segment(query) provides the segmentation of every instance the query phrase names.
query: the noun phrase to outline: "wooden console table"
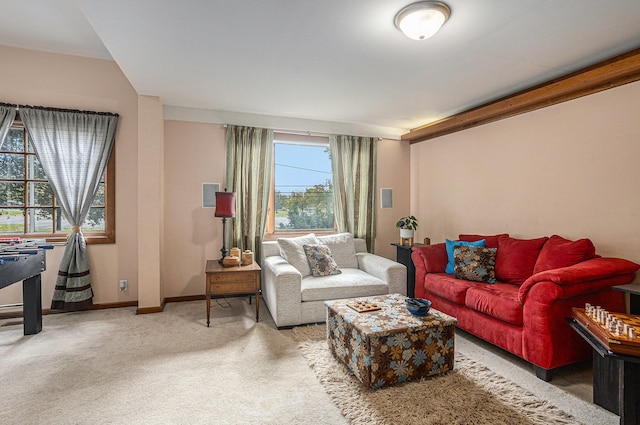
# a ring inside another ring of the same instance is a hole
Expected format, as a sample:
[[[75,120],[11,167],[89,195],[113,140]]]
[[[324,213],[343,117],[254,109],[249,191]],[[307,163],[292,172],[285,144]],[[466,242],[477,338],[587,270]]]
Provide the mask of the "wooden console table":
[[[620,416],[620,425],[638,424],[640,420],[640,357],[618,354],[612,352],[586,328],[573,318],[566,318],[569,324],[593,349],[593,399],[594,403]]]
[[[250,265],[230,267],[224,267],[216,260],[208,260],[206,263],[206,297],[207,327],[209,327],[210,319],[211,298],[219,298],[233,296],[246,295],[255,296],[256,321],[259,321],[260,276],[261,272],[260,266],[255,262]]]

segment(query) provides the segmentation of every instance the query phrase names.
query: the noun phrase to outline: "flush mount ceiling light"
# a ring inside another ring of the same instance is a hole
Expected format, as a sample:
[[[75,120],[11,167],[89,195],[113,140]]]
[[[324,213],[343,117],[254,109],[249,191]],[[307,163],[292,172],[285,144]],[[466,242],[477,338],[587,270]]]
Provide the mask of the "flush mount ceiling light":
[[[423,40],[431,37],[436,34],[449,17],[451,12],[448,6],[444,3],[431,1],[422,1],[408,5],[398,12],[394,21],[396,27],[400,30],[408,37],[415,40]]]

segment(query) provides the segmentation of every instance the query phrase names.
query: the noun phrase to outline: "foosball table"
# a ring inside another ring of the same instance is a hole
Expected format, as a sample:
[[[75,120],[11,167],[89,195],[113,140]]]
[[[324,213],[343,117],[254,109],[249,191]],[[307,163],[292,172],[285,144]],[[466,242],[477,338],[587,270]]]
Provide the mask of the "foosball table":
[[[587,303],[584,308],[572,308],[572,317],[567,320],[572,327],[593,349],[593,399],[594,403],[620,416],[620,424],[640,424],[640,316],[616,312],[610,312],[598,306],[593,306]]]
[[[4,288],[18,282],[23,282],[23,308],[24,336],[39,333],[42,328],[41,274],[46,268],[46,258],[45,251],[53,249],[53,245],[48,245],[45,240],[38,239],[34,240],[22,240],[18,238],[0,238],[0,289]]]

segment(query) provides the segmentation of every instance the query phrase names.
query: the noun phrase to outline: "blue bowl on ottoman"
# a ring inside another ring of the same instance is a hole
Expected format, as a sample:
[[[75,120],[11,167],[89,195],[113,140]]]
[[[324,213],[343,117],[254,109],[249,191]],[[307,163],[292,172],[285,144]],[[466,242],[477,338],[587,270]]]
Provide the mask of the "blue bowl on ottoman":
[[[430,309],[431,301],[425,299],[419,298],[406,298],[405,302],[407,310],[413,315],[418,317],[422,317],[426,316]]]

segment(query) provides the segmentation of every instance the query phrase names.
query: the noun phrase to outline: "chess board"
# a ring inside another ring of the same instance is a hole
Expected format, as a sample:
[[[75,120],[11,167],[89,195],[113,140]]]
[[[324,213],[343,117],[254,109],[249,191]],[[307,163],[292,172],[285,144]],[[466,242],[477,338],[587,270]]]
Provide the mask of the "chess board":
[[[630,326],[636,329],[637,338],[631,338],[626,335],[620,335],[613,333],[605,326],[597,322],[585,313],[585,309],[579,308],[572,308],[572,313],[573,317],[582,327],[588,331],[613,353],[634,356],[640,356],[640,316],[621,313],[610,313]]]
[[[377,306],[377,305],[367,301],[359,301],[355,302],[351,302],[347,304],[348,307],[358,312],[359,313],[373,311],[381,310],[381,307]]]

